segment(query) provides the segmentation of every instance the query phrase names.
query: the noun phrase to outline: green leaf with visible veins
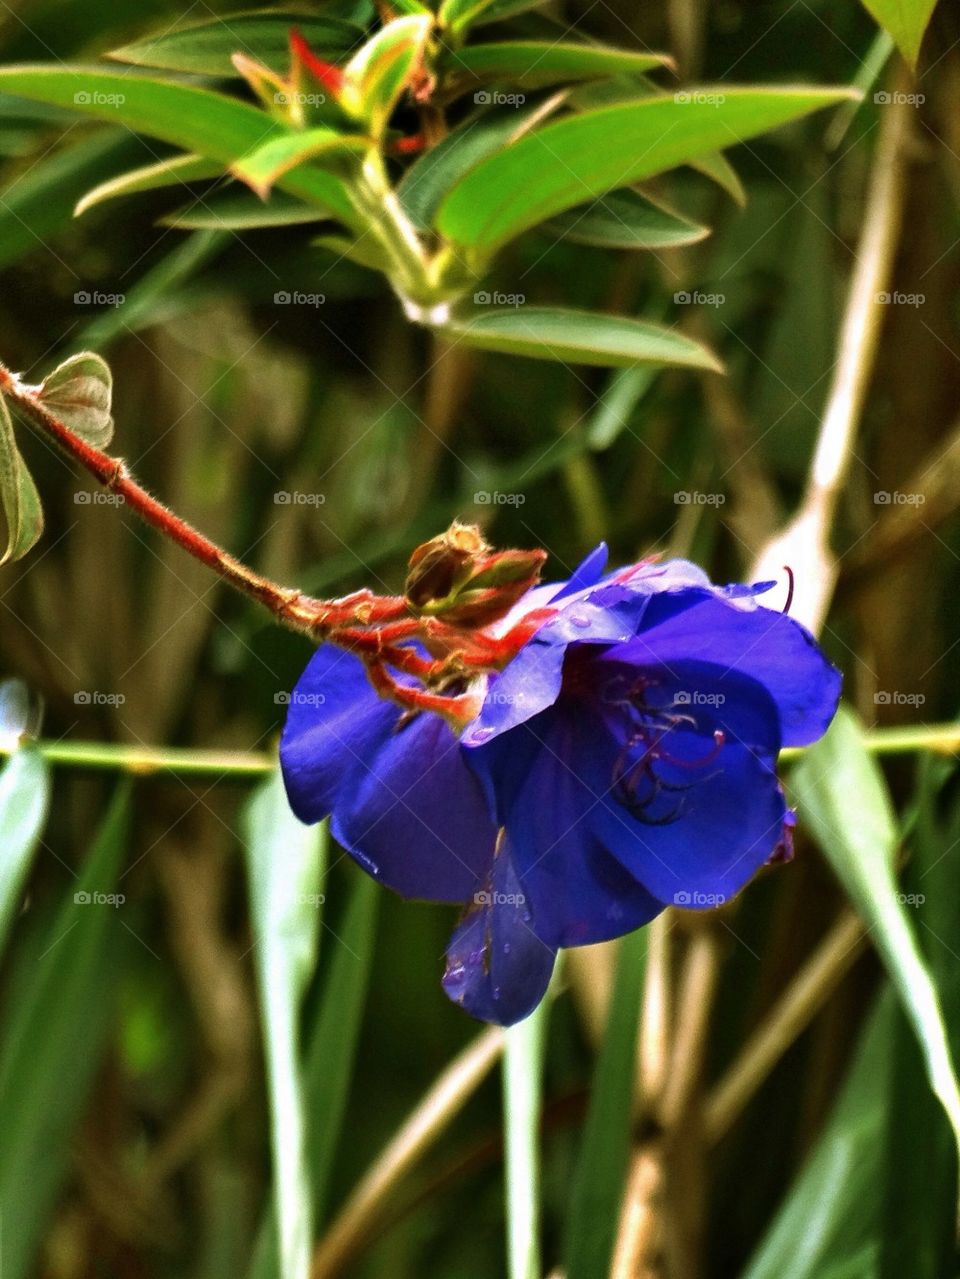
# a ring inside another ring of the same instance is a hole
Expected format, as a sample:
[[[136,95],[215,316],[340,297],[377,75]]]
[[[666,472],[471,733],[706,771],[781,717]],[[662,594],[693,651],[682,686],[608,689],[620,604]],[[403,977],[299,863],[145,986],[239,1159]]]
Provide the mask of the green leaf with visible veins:
[[[450,191],[440,206],[434,225],[442,234],[471,251],[481,264],[501,246],[535,224],[604,193],[647,178],[851,97],[850,90],[794,89],[721,89],[695,90],[667,97],[649,97],[568,117],[527,134],[475,166]]]
[[[43,102],[66,107],[159,139],[219,162],[225,169],[272,138],[288,136],[288,129],[251,105],[207,89],[155,79],[132,73],[115,73],[73,66],[19,65],[0,68],[0,90]],[[345,183],[335,175],[315,166],[302,166],[281,177],[277,185],[321,207],[351,227],[360,225]]]
[[[44,523],[42,508],[35,485],[16,444],[11,416],[5,399],[0,395],[0,501],[7,527],[7,545],[0,560],[0,564],[20,559],[33,547],[42,534]]]
[[[512,309],[487,311],[468,321],[456,318],[443,328],[443,332],[453,332],[468,345],[494,351],[537,358],[610,367],[641,364],[721,370],[721,365],[707,348],[671,329],[647,322],[610,314],[555,308],[520,306]]]

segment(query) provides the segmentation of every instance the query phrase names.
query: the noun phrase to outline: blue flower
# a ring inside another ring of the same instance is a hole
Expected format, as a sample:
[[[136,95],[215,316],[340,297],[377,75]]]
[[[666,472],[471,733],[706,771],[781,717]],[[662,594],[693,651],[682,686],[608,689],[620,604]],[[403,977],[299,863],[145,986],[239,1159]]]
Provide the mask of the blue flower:
[[[366,869],[402,895],[467,904],[450,945],[444,984],[448,994],[475,1016],[507,1025],[528,1014],[544,995],[559,947],[589,944],[633,931],[669,905],[706,908],[730,899],[764,863],[788,849],[792,823],[774,767],[780,747],[809,744],[823,734],[836,709],[841,679],[802,625],[756,602],[762,587],[714,587],[698,567],[683,561],[642,564],[604,577],[605,550],[599,547],[565,584],[532,589],[496,629],[505,631],[526,613],[549,604],[555,612],[501,673],[487,677],[482,711],[459,740],[443,719],[430,713],[412,716],[374,694],[359,660],[325,645],[317,651],[296,690],[281,743],[281,760],[291,805],[303,821],[315,821],[331,813],[333,834]]]

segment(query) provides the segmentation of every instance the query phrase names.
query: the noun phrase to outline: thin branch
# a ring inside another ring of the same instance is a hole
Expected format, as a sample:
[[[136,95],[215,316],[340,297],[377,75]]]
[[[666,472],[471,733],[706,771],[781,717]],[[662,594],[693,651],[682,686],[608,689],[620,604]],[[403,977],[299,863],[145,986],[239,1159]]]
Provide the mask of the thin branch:
[[[814,1018],[864,948],[866,933],[860,918],[847,911],[835,925],[794,979],[780,1002],[748,1041],[726,1074],[715,1087],[704,1108],[704,1125],[707,1143],[715,1143],[728,1131],[782,1056]]]
[[[909,142],[913,109],[901,94],[884,111],[866,204],[861,235],[840,335],[838,354],[803,501],[789,525],[769,542],[751,570],[752,581],[776,577],[786,563],[795,570],[797,585],[793,614],[816,633],[822,625],[832,596],[839,568],[829,541],[837,503],[853,458],[856,435],[874,364],[884,307],[880,297],[888,288],[902,220],[905,189],[905,158]]]

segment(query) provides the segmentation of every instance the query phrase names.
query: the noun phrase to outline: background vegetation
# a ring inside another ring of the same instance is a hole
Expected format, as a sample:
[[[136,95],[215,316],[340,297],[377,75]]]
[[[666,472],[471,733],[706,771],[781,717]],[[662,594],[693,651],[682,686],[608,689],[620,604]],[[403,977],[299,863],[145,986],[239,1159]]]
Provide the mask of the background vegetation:
[[[735,903],[710,917],[676,914],[620,946],[573,953],[547,1016],[510,1047],[522,1084],[543,1058],[539,1188],[523,1159],[532,1118],[515,1083],[505,1131],[496,1063],[502,1041],[449,1006],[438,985],[451,910],[403,903],[374,886],[320,834],[295,831],[273,780],[249,807],[309,648],[122,511],[32,432],[19,443],[45,502],[47,533],[30,558],[0,569],[0,666],[44,699],[43,750],[19,752],[0,777],[4,862],[37,848],[7,919],[0,992],[0,1224],[3,1279],[279,1275],[269,1214],[309,1200],[315,1276],[482,1279],[505,1273],[504,1132],[512,1133],[513,1276],[532,1263],[524,1212],[537,1204],[543,1270],[598,1279],[616,1239],[619,1275],[853,1277],[954,1275],[955,1148],[924,1068],[939,1052],[934,984],[955,1051],[960,1030],[960,802],[953,731],[927,732],[935,751],[897,750],[899,726],[947,725],[957,717],[960,459],[960,217],[960,25],[950,4],[934,15],[914,80],[858,4],[681,0],[644,6],[605,2],[541,10],[559,31],[676,57],[678,82],[863,84],[866,102],[839,106],[731,151],[747,204],[690,168],[650,188],[712,235],[651,253],[611,252],[532,231],[507,248],[485,287],[525,300],[659,319],[713,347],[727,372],[603,368],[484,352],[408,322],[381,276],[314,246],[314,227],[172,229],[157,220],[185,207],[183,190],[133,195],[73,216],[75,201],[104,178],[157,158],[156,144],[57,107],[0,95],[0,358],[33,381],[74,350],[96,349],[113,367],[119,450],[151,490],[259,570],[317,593],[399,588],[409,548],[457,517],[481,523],[498,545],[545,546],[560,577],[601,537],[622,563],[653,551],[696,558],[720,581],[742,578],[801,498],[839,356],[841,324],[884,136],[898,131],[900,217],[859,430],[833,525],[840,577],[823,637],[861,721],[892,732],[863,740],[852,719],[796,785],[806,803],[794,864],[769,870]],[[3,63],[90,61],[149,32],[217,14],[220,4],[10,2],[0,12]],[[728,1089],[758,1031],[772,1028],[772,1056],[746,1059],[746,1093]],[[155,748],[219,752],[157,769],[141,753]],[[93,742],[128,748],[128,768],[94,768]],[[401,1127],[446,1079],[449,1114],[435,1094],[418,1131]],[[870,926],[890,978],[844,903],[849,893]],[[302,1059],[303,1162],[295,1091],[294,1057]],[[369,23],[367,0],[347,0],[336,12]],[[883,896],[885,858],[904,868]],[[296,1221],[283,1216],[284,1240],[297,1254]],[[7,689],[7,717],[19,728],[17,693]],[[398,1163],[382,1154],[399,1130]]]

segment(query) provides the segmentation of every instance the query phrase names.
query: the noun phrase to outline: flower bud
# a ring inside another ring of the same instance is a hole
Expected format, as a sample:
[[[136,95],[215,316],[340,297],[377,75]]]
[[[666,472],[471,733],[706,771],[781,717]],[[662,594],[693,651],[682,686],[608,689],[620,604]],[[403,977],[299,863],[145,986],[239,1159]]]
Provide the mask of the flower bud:
[[[447,531],[416,548],[410,559],[405,594],[411,609],[422,614],[438,616],[455,625],[485,626],[503,616],[538,580],[546,555],[543,551],[494,551],[485,540],[477,527],[454,522]]]

